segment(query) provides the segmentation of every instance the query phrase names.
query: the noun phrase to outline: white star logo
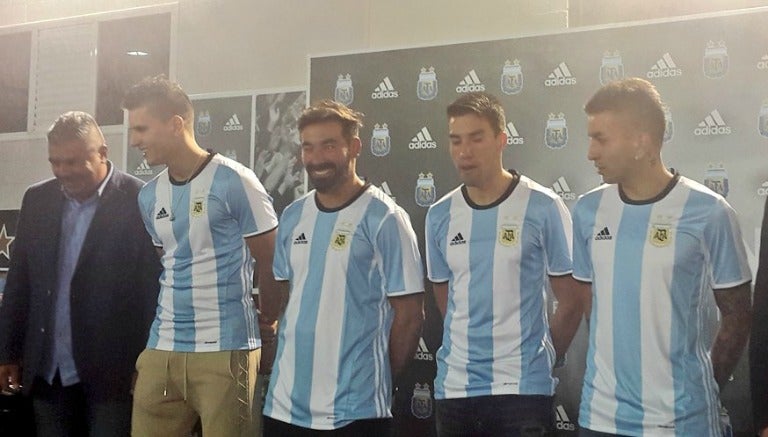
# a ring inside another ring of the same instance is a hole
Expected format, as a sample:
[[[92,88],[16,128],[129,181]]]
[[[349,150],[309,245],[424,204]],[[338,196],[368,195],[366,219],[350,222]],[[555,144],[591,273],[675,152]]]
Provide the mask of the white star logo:
[[[0,255],[4,255],[6,258],[10,259],[10,246],[16,237],[12,236],[8,236],[5,224],[4,223],[0,229]]]

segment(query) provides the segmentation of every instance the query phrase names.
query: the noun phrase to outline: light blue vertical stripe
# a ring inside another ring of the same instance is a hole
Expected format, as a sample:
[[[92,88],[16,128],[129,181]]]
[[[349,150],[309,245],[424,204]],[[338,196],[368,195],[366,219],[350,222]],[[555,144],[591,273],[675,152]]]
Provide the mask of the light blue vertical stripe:
[[[452,341],[450,329],[455,309],[455,303],[453,300],[453,274],[449,272],[450,276],[448,284],[448,295],[442,340],[442,344],[436,353],[437,369],[434,383],[435,395],[436,399],[445,399],[445,379],[447,374],[448,366],[445,360],[451,353]],[[436,234],[433,237],[427,236],[427,238],[431,238],[439,245],[430,251],[430,256],[437,258],[441,256],[442,260],[436,260],[433,264],[441,266],[446,265],[446,249],[449,243],[447,233],[449,228],[448,224],[440,228],[437,223],[431,223],[430,229]],[[428,220],[434,217],[442,217],[450,213],[452,198],[450,198],[432,207],[431,213],[427,217]]]
[[[633,432],[642,433],[642,425],[644,413],[642,402],[642,340],[641,336],[642,324],[640,317],[640,290],[642,283],[642,262],[648,223],[653,205],[624,205],[618,231],[614,234],[615,246],[613,280],[613,306],[612,310],[613,324],[613,355],[616,386],[615,393],[619,401],[615,418],[616,427],[624,432]]]
[[[173,271],[173,297],[174,313],[173,317],[174,329],[174,349],[192,346],[194,348],[196,335],[195,318],[192,295],[193,285],[192,269],[188,266],[174,262]],[[182,260],[193,260],[189,237],[190,218],[189,213],[189,184],[178,186],[171,183],[171,205],[170,217],[176,217],[171,223],[174,236],[177,242],[175,254],[175,261]],[[185,313],[181,309],[188,309],[190,313]],[[183,329],[179,329],[180,323]]]
[[[291,205],[283,214],[280,218],[280,225],[279,225],[275,251],[275,262],[285,262],[285,266],[279,266],[281,271],[287,266],[288,271],[287,278],[294,278],[292,267],[290,261],[292,246],[292,238],[293,232],[301,218],[306,199],[304,198]],[[284,335],[285,325],[285,313],[283,313],[280,318],[278,325],[278,334],[276,354],[264,407],[264,414],[268,416],[272,414],[274,398],[273,400],[274,385],[279,379],[281,371],[279,363],[283,353],[286,340]],[[289,287],[293,287],[293,283],[289,283]]]
[[[243,314],[243,308],[241,304],[243,293],[243,286],[248,286],[247,290],[251,289],[251,284],[243,284],[245,276],[252,278],[252,267],[250,262],[246,263],[244,250],[233,250],[241,244],[246,245],[240,236],[240,227],[231,226],[228,230],[232,232],[216,232],[216,226],[227,226],[228,222],[215,217],[221,215],[223,211],[217,211],[208,204],[206,211],[210,225],[210,235],[215,256],[216,270],[216,301],[219,312],[220,344],[225,345],[240,344],[243,333],[252,334],[254,330],[244,324],[251,317]],[[223,166],[218,166],[212,179],[211,187],[229,187],[234,192],[232,198],[245,199],[246,195],[239,180],[233,184],[231,169]],[[226,266],[237,266],[239,280],[231,289],[228,285],[229,279],[226,272],[235,270]],[[237,221],[239,217],[230,217]],[[237,193],[238,187],[242,189]],[[234,211],[238,209],[229,208]]]
[[[588,276],[594,281],[594,270],[591,257],[596,215],[604,190],[597,192],[586,195],[580,199],[574,209],[573,220],[573,255],[574,273],[579,275]],[[586,365],[579,416],[579,424],[583,427],[589,427],[591,423],[592,403],[594,396],[594,382],[596,375],[595,352],[596,348],[595,337],[598,324],[597,311],[598,303],[595,297],[597,293],[593,282],[592,291],[592,310],[589,316],[589,340],[586,361]]]
[[[318,213],[313,231],[309,258],[313,268],[308,269],[306,280],[297,316],[297,322],[304,326],[316,327],[320,299],[325,269],[327,251],[329,247],[338,213]],[[308,408],[311,397],[311,393],[313,369],[313,359],[316,333],[314,329],[296,329],[295,344],[296,355],[294,364],[296,371],[291,398],[299,401],[293,403],[293,408],[291,412],[292,421],[300,421],[304,423],[311,423],[312,415]],[[300,408],[301,404],[307,408]]]
[[[521,343],[521,359],[520,394],[537,394],[549,392],[553,384],[551,373],[551,364],[555,360],[548,349],[543,346],[548,333],[543,310],[545,306],[543,296],[546,273],[546,257],[541,242],[535,241],[542,237],[541,232],[547,231],[544,227],[547,209],[551,207],[552,200],[536,192],[532,192],[528,200],[525,217],[519,238],[522,249],[519,278]],[[495,266],[504,270],[508,266]]]
[[[493,278],[494,248],[497,237],[497,220],[498,208],[483,210],[472,210],[471,238],[469,243],[470,273],[468,296],[469,313],[468,336],[469,353],[467,370],[468,376],[467,390],[472,387],[472,396],[490,395],[493,378],[493,361],[487,358],[493,356]]]
[[[691,408],[690,399],[703,400],[707,398],[707,389],[699,382],[703,380],[701,369],[697,366],[685,366],[687,356],[695,359],[698,345],[696,341],[699,322],[698,308],[702,297],[700,287],[696,285],[701,283],[702,259],[687,259],[686,255],[692,253],[700,254],[698,248],[689,247],[692,242],[680,237],[680,233],[676,231],[674,265],[670,288],[672,311],[670,335],[671,346],[672,372],[675,401],[674,407],[676,422],[675,434],[682,437],[692,435],[703,436],[708,435],[708,424],[704,421],[678,421],[689,414]],[[696,207],[696,196],[691,192],[680,217],[684,220]],[[691,277],[691,273],[700,275]]]
[[[345,300],[337,304],[345,308],[340,312],[343,316],[336,383],[337,391],[334,396],[334,413],[337,418],[349,415],[349,406],[341,401],[352,393],[359,397],[357,412],[363,417],[381,417],[377,407],[388,403],[389,393],[380,393],[380,389],[391,387],[389,380],[389,360],[386,354],[387,348],[383,338],[388,338],[389,325],[385,319],[380,328],[379,321],[382,316],[382,302],[386,299],[379,270],[372,265],[375,255],[373,251],[373,233],[378,227],[387,208],[382,202],[373,199],[369,203],[356,230],[349,249],[349,257],[346,264],[350,273],[345,284]],[[377,371],[385,383],[381,385],[372,384]],[[339,392],[338,388],[343,388],[350,392]],[[399,259],[391,259],[392,262],[403,262]],[[360,340],[371,337],[372,341]],[[364,349],[360,348],[363,344],[368,346]],[[360,282],[351,282],[358,278]],[[385,253],[384,258],[390,255]]]

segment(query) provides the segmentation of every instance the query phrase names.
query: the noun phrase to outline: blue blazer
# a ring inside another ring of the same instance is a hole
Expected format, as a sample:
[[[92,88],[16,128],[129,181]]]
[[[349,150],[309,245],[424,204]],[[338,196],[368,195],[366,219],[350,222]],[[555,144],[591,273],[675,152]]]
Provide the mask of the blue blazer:
[[[71,313],[73,357],[86,395],[96,400],[128,400],[137,356],[145,347],[149,329],[157,303],[161,267],[157,253],[144,227],[138,207],[137,195],[144,182],[115,169],[103,192],[84,241],[71,284]],[[22,381],[24,393],[29,394],[35,377],[44,375],[46,362],[52,350],[54,310],[57,279],[57,262],[64,197],[60,183],[54,178],[31,186],[25,193],[20,212],[0,314],[0,364],[16,363],[22,365]]]

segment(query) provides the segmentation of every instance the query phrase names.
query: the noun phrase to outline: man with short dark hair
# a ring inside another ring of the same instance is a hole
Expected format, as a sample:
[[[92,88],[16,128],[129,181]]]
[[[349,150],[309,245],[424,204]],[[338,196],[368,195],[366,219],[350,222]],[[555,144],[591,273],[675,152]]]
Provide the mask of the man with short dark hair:
[[[437,372],[435,387],[437,432],[441,437],[470,435],[509,436],[544,435],[552,430],[552,403],[557,380],[551,373],[557,357],[563,358],[582,318],[582,310],[571,276],[571,224],[569,211],[558,195],[516,171],[503,169],[502,157],[506,142],[504,109],[495,96],[481,92],[463,94],[447,108],[451,158],[463,183],[430,207],[426,220],[427,267],[438,307],[445,318],[442,345],[437,354]],[[550,284],[559,305],[549,325],[546,314],[545,287]]]
[[[584,294],[591,292],[590,335],[579,419],[582,436],[625,435],[660,435],[721,436],[719,388],[724,385],[736,365],[747,340],[751,322],[750,273],[736,214],[722,196],[666,167],[660,158],[665,124],[661,98],[652,84],[637,77],[610,83],[599,89],[586,105],[589,139],[588,157],[606,183],[580,197],[573,211],[573,277],[581,282]],[[721,324],[712,348],[708,351],[700,328],[705,294],[712,292],[721,314]]]
[[[128,436],[130,429],[133,365],[146,340],[158,293],[159,261],[141,221],[136,198],[143,182],[117,170],[108,159],[104,136],[93,118],[84,112],[67,112],[59,117],[48,132],[49,160],[55,178],[31,186],[24,195],[0,315],[0,389],[18,388],[22,380],[24,393],[31,393],[38,436]]]
[[[278,310],[275,304],[276,290],[271,268],[277,222],[270,198],[252,171],[237,162],[201,148],[194,138],[194,112],[189,98],[179,85],[162,77],[144,79],[128,91],[123,102],[128,112],[131,146],[139,149],[150,165],[164,164],[168,167],[148,183],[139,193],[139,204],[146,227],[160,253],[164,269],[160,279],[161,288],[157,311],[146,347],[136,362],[138,374],[134,399],[133,433],[138,437],[188,434],[199,417],[204,435],[219,436],[254,435],[261,418],[255,393],[261,346],[259,327],[273,329]],[[262,314],[257,316],[252,297],[253,258],[257,261]]]
[[[314,189],[287,207],[282,215],[274,258],[274,275],[290,289],[286,310],[280,320],[277,353],[264,410],[266,436],[389,436],[391,431],[391,409],[392,381],[414,355],[423,319],[422,301],[423,276],[416,238],[407,213],[378,188],[362,180],[356,173],[356,160],[361,150],[359,131],[363,115],[337,102],[322,101],[305,110],[298,122],[302,146],[302,160]]]

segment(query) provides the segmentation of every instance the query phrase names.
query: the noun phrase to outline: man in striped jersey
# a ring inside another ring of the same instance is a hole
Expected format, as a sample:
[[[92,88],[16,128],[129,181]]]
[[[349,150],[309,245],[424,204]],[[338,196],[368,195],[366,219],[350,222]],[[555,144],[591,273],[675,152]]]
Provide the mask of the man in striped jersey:
[[[145,186],[139,194],[139,204],[146,227],[160,253],[164,270],[160,279],[161,289],[156,316],[151,328],[147,347],[137,360],[138,377],[134,398],[133,434],[137,436],[186,435],[200,417],[204,435],[228,436],[255,435],[261,418],[254,399],[261,344],[256,313],[251,294],[254,257],[259,271],[260,297],[277,296],[271,267],[277,221],[269,196],[251,170],[232,160],[202,149],[194,139],[194,112],[189,98],[179,86],[161,77],[146,79],[129,89],[123,105],[129,111],[130,145],[139,149],[150,165],[166,164],[167,168]],[[262,300],[262,310],[276,317],[277,307]]]
[[[265,436],[311,436],[316,434],[339,436],[388,436],[391,431],[391,403],[392,381],[414,355],[422,323],[423,273],[415,235],[406,212],[381,190],[361,179],[356,173],[356,159],[362,149],[359,134],[362,114],[333,101],[322,101],[304,111],[298,122],[304,166],[315,189],[291,204],[283,212],[277,238],[274,261],[274,277],[290,288],[287,306],[279,324],[277,353],[264,409]]]
[[[591,293],[590,334],[579,419],[582,436],[622,435],[635,436],[721,436],[719,388],[727,381],[745,346],[751,319],[750,284],[751,278],[736,214],[721,195],[665,167],[660,157],[665,121],[660,96],[652,84],[642,79],[634,78],[613,82],[599,89],[586,105],[590,143],[588,154],[605,184],[581,196],[574,209],[574,277]],[[702,332],[703,314],[711,291],[721,314],[721,325],[710,351]]]
[[[444,317],[443,343],[437,354],[437,372],[435,388],[437,429],[440,436],[486,435],[491,436],[538,436],[551,431],[553,394],[557,383],[551,372],[557,356],[563,357],[582,318],[581,302],[573,292],[574,281],[571,277],[571,219],[563,201],[552,191],[513,170],[504,170],[501,157],[506,144],[504,109],[496,97],[486,93],[477,92],[463,95],[447,108],[451,157],[463,184],[431,206],[426,217],[426,238],[428,277],[432,281],[437,305]],[[550,328],[547,320],[545,288],[550,285],[559,303]]]

